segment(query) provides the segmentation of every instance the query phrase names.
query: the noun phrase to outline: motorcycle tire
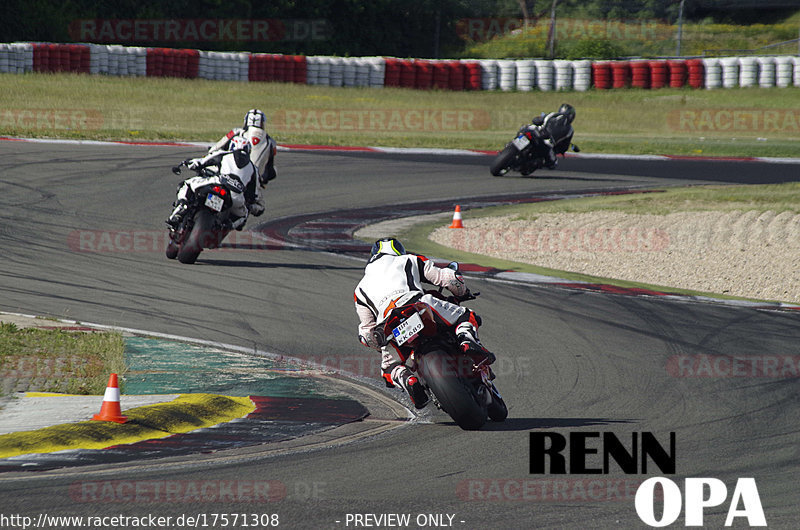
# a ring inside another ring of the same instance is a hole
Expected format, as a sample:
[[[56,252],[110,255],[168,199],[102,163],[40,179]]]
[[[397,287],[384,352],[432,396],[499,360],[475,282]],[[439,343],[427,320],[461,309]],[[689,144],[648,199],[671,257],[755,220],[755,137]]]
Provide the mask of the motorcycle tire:
[[[167,246],[165,254],[168,259],[176,259],[179,251],[179,247],[171,238]]]
[[[511,163],[517,155],[517,148],[513,145],[509,144],[499,153],[492,163],[490,167],[491,174],[494,176],[501,176],[505,174],[509,171]]]
[[[492,402],[488,405],[487,410],[489,419],[495,422],[502,422],[508,417],[508,409],[503,399],[496,390],[497,389],[492,388]]]
[[[177,260],[184,264],[194,264],[202,251],[205,242],[207,238],[212,236],[212,232],[214,225],[214,219],[212,215],[208,210],[203,208],[196,212],[194,218],[194,223],[190,234],[186,237],[177,254]]]
[[[464,430],[478,430],[486,423],[488,415],[486,403],[481,403],[474,386],[462,375],[472,371],[472,361],[462,356],[454,356],[442,350],[434,350],[421,357],[418,361],[418,369],[430,389],[436,397],[443,410]]]

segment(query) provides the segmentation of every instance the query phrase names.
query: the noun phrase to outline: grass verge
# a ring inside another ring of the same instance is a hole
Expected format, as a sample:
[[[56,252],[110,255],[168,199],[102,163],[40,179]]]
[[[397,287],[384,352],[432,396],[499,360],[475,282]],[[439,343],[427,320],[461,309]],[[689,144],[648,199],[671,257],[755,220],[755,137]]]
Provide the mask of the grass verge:
[[[109,332],[94,332],[90,333],[74,332],[55,329],[19,328],[11,323],[0,323],[0,373],[5,391],[15,390],[57,392],[76,394],[104,394],[109,373],[124,373],[124,345],[121,333]]]
[[[475,218],[502,216],[510,216],[516,220],[530,220],[543,213],[579,213],[603,210],[635,214],[647,214],[664,215],[678,211],[719,211],[748,210],[800,213],[800,183],[741,186],[702,186],[683,188],[671,188],[655,193],[592,197],[469,210],[468,217]],[[725,299],[759,301],[754,299],[650,284],[582,274],[540,267],[535,265],[469,253],[443,246],[428,239],[429,233],[447,223],[441,221],[431,221],[414,226],[397,235],[411,251],[437,257],[478,264],[503,270],[537,274],[570,280],[694,296],[703,296]]]
[[[241,122],[245,110],[257,106],[267,111],[269,132],[284,144],[369,145],[500,150],[521,125],[543,111],[553,111],[565,100],[577,108],[575,141],[586,152],[728,156],[797,156],[797,142],[800,138],[800,117],[796,103],[800,87],[704,90],[682,89],[589,91],[585,92],[461,92],[429,90],[326,87],[277,83],[248,83],[162,78],[137,78],[39,73],[35,74],[0,74],[4,105],[0,112],[0,135],[115,140],[179,140],[212,142]]]

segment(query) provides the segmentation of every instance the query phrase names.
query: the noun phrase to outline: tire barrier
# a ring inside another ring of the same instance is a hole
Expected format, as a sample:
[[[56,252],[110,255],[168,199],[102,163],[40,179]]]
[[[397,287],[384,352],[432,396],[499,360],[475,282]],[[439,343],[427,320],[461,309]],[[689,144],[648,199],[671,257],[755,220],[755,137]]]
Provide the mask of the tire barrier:
[[[723,70],[719,59],[715,58],[704,58],[702,61],[704,73],[704,85],[706,89],[722,88],[723,81],[722,74]]]
[[[573,89],[577,91],[586,91],[591,87],[592,81],[592,62],[589,60],[579,60],[573,62]]]
[[[757,61],[759,65],[758,86],[765,88],[774,87],[776,84],[776,65],[774,57],[758,57]]]
[[[33,52],[33,64],[32,69],[36,72],[66,72],[89,73],[91,53],[89,47],[85,45],[77,44],[34,43],[32,46]]]
[[[90,63],[90,74],[97,74],[119,76],[147,76],[147,49],[142,47],[125,47],[118,45],[97,45],[93,44],[89,45],[91,54]]]
[[[482,77],[481,64],[477,61],[468,60],[463,62],[466,74],[465,81],[465,89],[467,90],[474,91],[481,90],[482,84]]]
[[[669,60],[667,63],[669,75],[669,84],[670,88],[680,88],[686,85],[687,69],[686,62],[682,60]]]
[[[291,55],[239,52],[219,52],[184,49],[129,47],[116,45],[38,43],[0,43],[0,73],[51,72],[73,72],[100,75],[169,77],[252,82],[279,82],[340,87],[402,87],[423,90],[454,90],[548,91],[633,88],[648,89],[692,87],[709,89],[744,87],[800,87],[800,56],[775,56],[603,61],[581,60],[507,59],[495,60],[443,60],[384,57],[343,57]]]
[[[498,88],[502,91],[508,91],[516,89],[516,63],[512,60],[497,60],[498,70]]]
[[[249,58],[250,54],[246,53],[228,52],[216,52],[198,51],[198,68],[196,77],[209,80],[240,81],[247,81],[249,77]],[[275,72],[279,70],[278,66],[276,63]],[[154,49],[148,49],[149,54]],[[279,71],[283,72],[282,67]]]
[[[611,63],[612,83],[612,87],[616,89],[625,88],[630,85],[630,63],[626,61],[617,61]]]
[[[532,91],[536,85],[536,65],[534,60],[515,60],[516,74],[516,89],[520,91]]]
[[[536,87],[542,91],[550,91],[555,89],[555,69],[552,61],[544,60],[535,60],[536,68]]]
[[[33,44],[29,43],[0,43],[0,73],[13,73],[18,74],[33,71]]]
[[[739,86],[739,58],[735,57],[726,57],[719,60],[722,71],[722,88],[733,88]]]
[[[650,89],[656,89],[663,88],[669,85],[669,78],[667,62],[662,60],[649,61],[650,75]]]
[[[314,58],[312,66],[312,58],[303,56],[289,56],[277,54],[250,54],[243,58],[247,61],[247,80],[259,82],[281,82],[311,84],[317,84],[319,76],[319,69],[320,63]],[[236,81],[245,79],[232,79]]]
[[[688,83],[691,88],[702,88],[703,86],[705,77],[704,72],[704,65],[702,59],[690,59],[685,61],[688,75]]]
[[[573,62],[566,60],[554,60],[552,62],[554,73],[554,81],[555,79],[554,87],[556,91],[568,90],[572,90],[574,85],[573,80]]]
[[[592,70],[595,88],[602,90],[610,89],[612,86],[612,76],[610,63],[606,62],[594,62],[592,65]]]
[[[794,70],[793,79],[793,83],[795,87],[800,87],[800,57],[793,57]]]
[[[794,57],[790,56],[779,56],[775,58],[776,70],[776,86],[782,88],[791,87],[793,82],[794,62],[793,64]]]
[[[481,69],[481,90],[498,90],[498,62],[495,60],[480,60],[479,65]]]
[[[757,85],[758,77],[758,62],[756,57],[741,57],[739,60],[739,74],[740,72],[739,83],[739,87],[753,87]]]
[[[149,48],[146,54],[146,75],[149,77],[164,77],[195,78],[199,76],[200,51],[188,49]]]
[[[448,89],[450,82],[450,70],[446,64],[442,62],[430,62],[431,74],[431,87],[438,89]]]
[[[385,63],[385,77],[384,86],[389,87],[396,87],[400,86],[400,59],[392,58],[386,58]]]
[[[630,62],[631,74],[631,86],[635,88],[648,89],[651,87],[651,69],[648,61],[640,60]]]
[[[459,61],[449,61],[448,66],[450,75],[448,88],[451,90],[458,91],[464,90],[465,87],[466,73],[465,65]]]

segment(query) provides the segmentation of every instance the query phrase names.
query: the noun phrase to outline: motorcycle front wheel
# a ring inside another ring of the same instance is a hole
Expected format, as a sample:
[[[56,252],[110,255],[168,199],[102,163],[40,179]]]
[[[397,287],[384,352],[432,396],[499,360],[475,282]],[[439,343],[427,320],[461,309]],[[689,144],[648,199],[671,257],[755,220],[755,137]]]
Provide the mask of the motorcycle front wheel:
[[[174,259],[177,257],[179,250],[179,246],[174,240],[170,238],[170,239],[165,252],[167,259]]]
[[[478,396],[474,385],[467,379],[467,375],[472,373],[472,360],[462,356],[452,355],[442,350],[434,350],[421,357],[418,361],[418,369],[430,389],[436,397],[443,410],[464,430],[478,430],[486,423],[488,415],[487,406]]]
[[[508,172],[511,164],[517,154],[517,148],[513,145],[509,143],[496,157],[490,167],[491,174],[494,176],[502,176]]]

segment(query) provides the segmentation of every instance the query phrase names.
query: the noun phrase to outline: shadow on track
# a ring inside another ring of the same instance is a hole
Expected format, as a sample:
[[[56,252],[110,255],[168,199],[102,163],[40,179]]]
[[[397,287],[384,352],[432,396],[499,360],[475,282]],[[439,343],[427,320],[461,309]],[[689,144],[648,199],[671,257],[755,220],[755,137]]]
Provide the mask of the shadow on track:
[[[362,270],[364,267],[355,267],[332,266],[292,263],[272,263],[256,261],[231,260],[213,259],[205,259],[199,258],[195,264],[196,265],[222,266],[248,268],[284,268],[302,270]]]
[[[487,422],[481,430],[488,431],[523,431],[537,429],[547,429],[581,427],[603,425],[624,424],[635,423],[637,420],[618,420],[606,418],[508,418],[503,422]],[[455,425],[454,421],[447,423]]]
[[[614,182],[620,180],[617,178],[580,177],[578,176],[567,176],[563,174],[549,174],[545,175],[541,174],[533,174],[529,175],[513,174],[512,175],[506,174],[507,175],[496,176],[492,176],[493,179],[536,179],[541,180],[564,181],[562,180],[571,181],[598,182]]]

